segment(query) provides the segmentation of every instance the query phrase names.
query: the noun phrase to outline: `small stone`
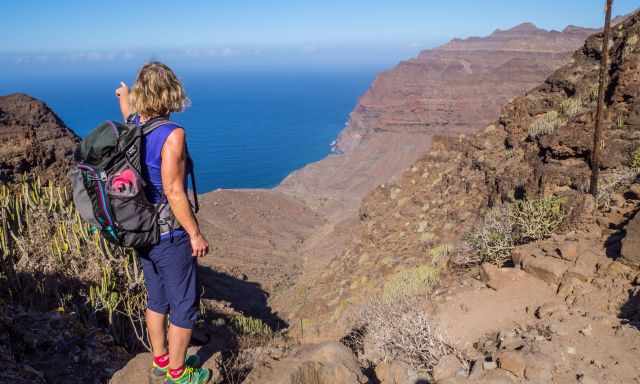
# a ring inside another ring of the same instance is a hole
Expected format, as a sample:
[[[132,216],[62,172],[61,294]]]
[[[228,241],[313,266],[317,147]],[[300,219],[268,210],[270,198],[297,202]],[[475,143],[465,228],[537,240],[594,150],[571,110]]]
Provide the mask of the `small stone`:
[[[497,369],[497,363],[494,361],[483,361],[483,362],[482,366],[485,371]]]
[[[540,319],[547,318],[551,317],[556,314],[561,314],[566,312],[566,308],[563,304],[555,303],[546,303],[536,309],[534,315],[535,313],[536,318]]]
[[[579,332],[584,335],[587,336],[592,336],[592,327],[590,323],[588,326],[583,329],[582,328]]]
[[[567,349],[567,353],[573,355],[575,355],[577,352],[575,348],[573,347],[568,347]]]

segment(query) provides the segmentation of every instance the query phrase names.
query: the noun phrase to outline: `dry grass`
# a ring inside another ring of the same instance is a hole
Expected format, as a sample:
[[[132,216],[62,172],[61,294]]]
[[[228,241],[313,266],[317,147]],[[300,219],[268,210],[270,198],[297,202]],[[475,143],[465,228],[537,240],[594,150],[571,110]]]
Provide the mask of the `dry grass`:
[[[430,264],[427,264],[403,270],[394,274],[384,283],[383,298],[391,300],[395,298],[405,296],[413,296],[428,293],[438,282],[440,274],[440,269]]]

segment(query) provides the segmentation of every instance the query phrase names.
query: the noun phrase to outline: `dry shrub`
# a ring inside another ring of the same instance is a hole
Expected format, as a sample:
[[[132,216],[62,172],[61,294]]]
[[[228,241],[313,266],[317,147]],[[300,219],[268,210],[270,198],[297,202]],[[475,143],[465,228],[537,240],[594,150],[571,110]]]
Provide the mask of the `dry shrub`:
[[[220,368],[221,373],[226,383],[231,384],[239,384],[244,381],[254,367],[258,359],[253,351],[242,350],[229,356],[221,361]]]
[[[404,296],[391,299],[374,299],[364,307],[360,316],[360,325],[356,328],[364,331],[351,333],[356,340],[350,341],[355,345],[361,345],[365,348],[373,350],[374,354],[381,355],[383,360],[399,360],[408,364],[417,370],[423,370],[431,374],[434,368],[442,357],[452,354],[456,356],[464,367],[467,363],[463,353],[457,349],[446,334],[429,317],[422,307],[419,297],[408,297]]]
[[[471,250],[473,254],[477,255],[477,262],[487,262],[498,265],[502,265],[510,256],[514,245],[514,241],[512,233],[513,227],[507,207],[498,207],[490,210],[483,218],[479,226],[474,230],[466,234],[464,240]]]
[[[636,180],[640,167],[640,150],[638,151],[638,168],[634,168],[624,167],[603,172],[600,177],[598,192],[596,199],[597,207],[603,209],[609,209],[614,193],[622,186],[629,185]]]

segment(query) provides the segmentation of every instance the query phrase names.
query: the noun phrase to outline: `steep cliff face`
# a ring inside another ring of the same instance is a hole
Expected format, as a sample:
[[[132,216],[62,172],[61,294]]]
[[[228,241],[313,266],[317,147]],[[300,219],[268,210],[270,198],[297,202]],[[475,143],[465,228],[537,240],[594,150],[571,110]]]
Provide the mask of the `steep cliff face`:
[[[569,63],[556,71],[540,86],[507,104],[497,120],[487,125],[480,134],[469,136],[435,138],[431,151],[402,174],[396,182],[379,186],[366,197],[360,209],[360,224],[345,252],[334,259],[319,277],[306,283],[309,288],[292,317],[311,319],[320,335],[336,335],[346,330],[336,325],[347,325],[346,316],[348,309],[379,293],[392,274],[429,262],[434,251],[446,249],[448,254],[454,255],[464,251],[462,238],[490,208],[524,199],[557,196],[563,198],[567,230],[587,231],[596,251],[610,256],[617,257],[620,237],[614,233],[628,220],[624,208],[627,203],[618,194],[616,209],[607,208],[616,190],[634,181],[640,155],[640,15],[636,13],[614,28],[611,51],[610,82],[606,94],[607,107],[602,193],[595,202],[585,193],[589,188],[590,160],[595,113],[595,95],[603,34],[595,34],[569,59]]]
[[[59,176],[64,173],[73,150],[80,138],[61,121],[59,117],[44,103],[25,94],[12,94],[5,96],[0,96],[0,181],[10,180],[21,174],[36,171],[44,178]]]
[[[593,30],[571,27],[561,32],[542,30],[531,24],[523,24],[506,31],[497,31],[487,37],[476,37],[463,40],[456,39],[436,49],[423,51],[417,58],[402,62],[394,68],[379,75],[370,88],[360,99],[350,116],[348,124],[337,140],[336,149],[341,155],[329,157],[295,172],[283,181],[279,189],[299,197],[331,214],[351,212],[358,206],[361,198],[377,185],[390,179],[415,161],[428,149],[433,135],[442,134],[471,133],[483,127],[498,116],[501,106],[514,96],[522,94],[542,81],[557,68],[568,62],[573,51],[579,47]]]

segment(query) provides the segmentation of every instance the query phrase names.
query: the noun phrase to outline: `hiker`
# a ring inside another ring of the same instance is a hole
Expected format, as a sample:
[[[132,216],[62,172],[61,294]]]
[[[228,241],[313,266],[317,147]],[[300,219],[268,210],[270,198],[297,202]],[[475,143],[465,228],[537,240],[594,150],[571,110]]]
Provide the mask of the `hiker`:
[[[206,383],[212,374],[208,369],[195,367],[198,363],[196,355],[185,358],[192,334],[192,329],[198,313],[199,293],[196,274],[198,257],[204,257],[208,252],[208,243],[199,228],[188,197],[186,186],[186,178],[191,165],[186,147],[185,129],[168,121],[144,135],[142,149],[142,178],[146,182],[145,193],[152,204],[166,199],[177,225],[161,233],[159,243],[144,249],[137,249],[142,265],[148,296],[146,322],[153,353],[153,375],[165,378],[165,383],[195,384]],[[123,81],[115,91],[124,119],[139,126],[158,118],[168,118],[172,112],[182,112],[187,105],[188,100],[183,86],[169,67],[159,62],[151,62],[141,67],[131,91]],[[169,321],[168,335],[166,325],[168,315]]]

